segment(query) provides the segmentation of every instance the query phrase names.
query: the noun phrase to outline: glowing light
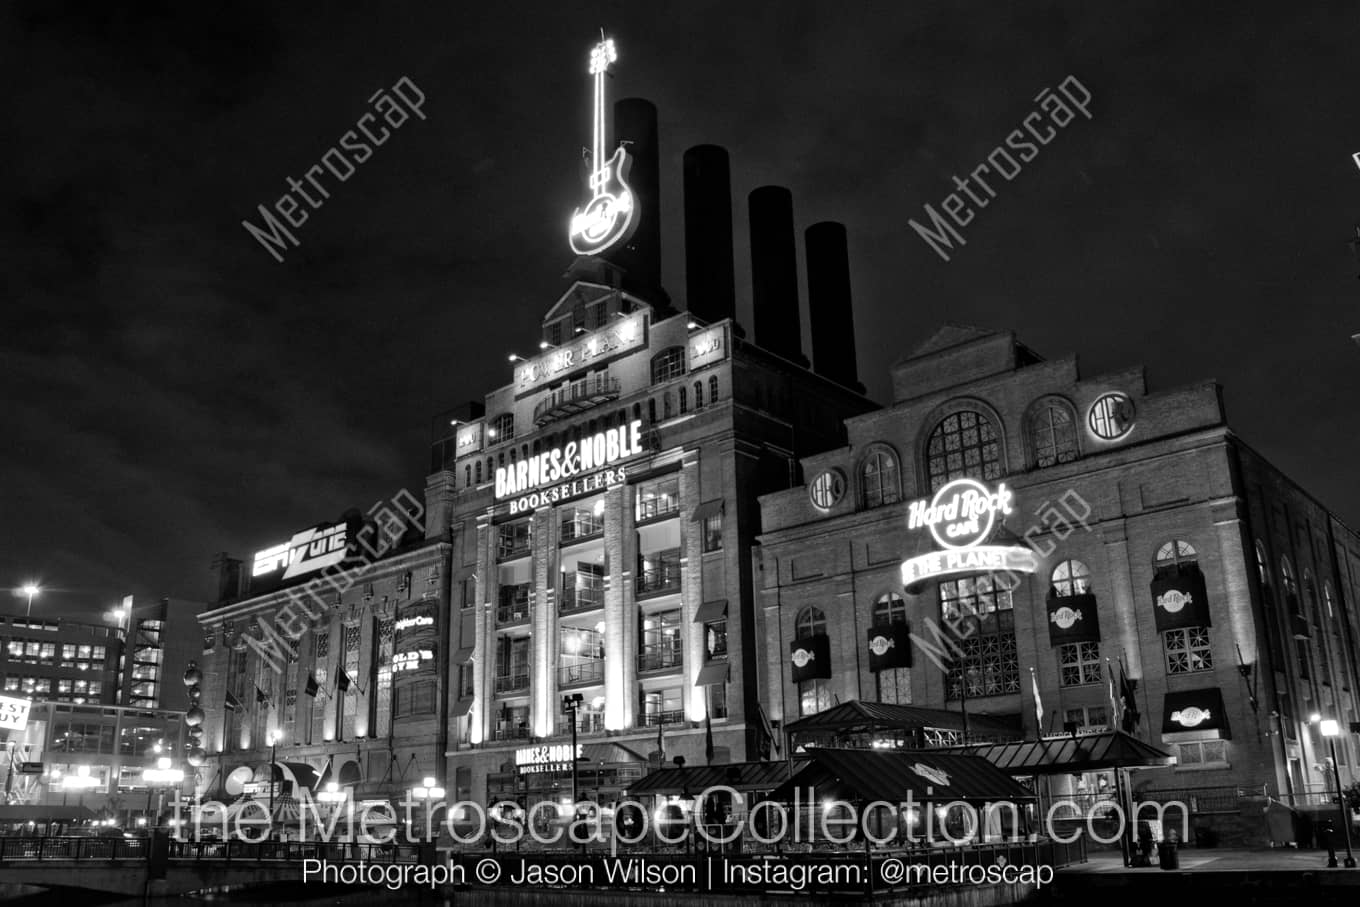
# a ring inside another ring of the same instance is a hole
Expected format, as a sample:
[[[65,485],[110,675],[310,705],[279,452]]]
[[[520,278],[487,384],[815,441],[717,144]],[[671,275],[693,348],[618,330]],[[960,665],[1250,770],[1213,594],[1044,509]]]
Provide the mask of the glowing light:
[[[597,517],[601,516],[604,512],[605,508],[605,501],[602,499],[596,501],[592,509],[593,515]]]
[[[618,58],[612,40],[605,40],[591,49],[590,72],[594,81],[594,107],[591,174],[588,182],[592,195],[586,205],[576,210],[570,222],[569,239],[572,250],[581,255],[595,255],[628,238],[636,226],[633,197],[627,182],[627,172],[632,162],[622,145],[605,161],[605,77],[608,66]]]
[[[38,585],[30,582],[23,585],[20,590],[23,595],[30,597],[40,594],[42,588]]]
[[[1339,724],[1336,720],[1330,719],[1321,720],[1321,734],[1325,737],[1334,737],[1340,734]]]
[[[910,586],[923,580],[948,575],[986,571],[1007,571],[1019,573],[1035,573],[1038,566],[1037,558],[1030,548],[1016,546],[977,546],[970,548],[930,553],[905,560],[901,566],[903,584]]]
[[[591,702],[591,705],[594,710],[598,710],[602,708],[605,702],[605,697],[601,695],[593,698]]]

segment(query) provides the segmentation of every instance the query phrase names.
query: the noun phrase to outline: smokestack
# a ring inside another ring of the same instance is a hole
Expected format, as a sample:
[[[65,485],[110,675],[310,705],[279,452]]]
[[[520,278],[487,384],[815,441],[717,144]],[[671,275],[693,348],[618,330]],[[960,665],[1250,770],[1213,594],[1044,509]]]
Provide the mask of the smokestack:
[[[620,99],[614,106],[614,147],[623,142],[632,161],[627,178],[639,206],[637,225],[632,237],[623,248],[605,252],[604,257],[624,269],[623,287],[664,308],[669,306],[669,298],[661,288],[661,266],[659,164],[657,113],[655,106],[644,98]]]
[[[724,148],[714,145],[698,145],[687,150],[683,155],[687,310],[701,321],[709,323],[735,317],[735,291],[733,235],[729,156]]]
[[[787,187],[765,186],[751,191],[748,200],[749,205],[755,338],[757,345],[805,367],[808,363],[801,351],[801,334],[797,285],[796,257],[791,194]]]
[[[815,371],[830,380],[864,394],[865,388],[858,382],[846,228],[838,222],[826,221],[811,225],[805,232],[810,321]]]

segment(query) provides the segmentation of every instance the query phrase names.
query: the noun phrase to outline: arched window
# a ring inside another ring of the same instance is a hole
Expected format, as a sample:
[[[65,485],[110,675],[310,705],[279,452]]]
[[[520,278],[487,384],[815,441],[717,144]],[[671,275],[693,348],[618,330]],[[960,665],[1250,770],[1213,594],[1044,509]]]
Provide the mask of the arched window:
[[[861,500],[864,507],[875,507],[896,502],[900,499],[899,469],[895,455],[887,448],[877,448],[870,452],[861,465],[860,473]]]
[[[703,381],[696,381],[693,386],[694,396],[694,406],[696,410],[700,409],[704,406],[703,391]]]
[[[678,388],[679,414],[685,414],[688,410],[688,397],[687,388],[683,386]]]
[[[654,356],[651,361],[651,380],[653,384],[661,383],[684,374],[685,368],[685,351],[683,346],[674,346],[661,351]]]
[[[715,375],[710,377],[709,382],[709,397],[710,403],[717,403],[719,396],[719,378]]]
[[[815,635],[824,634],[826,630],[826,619],[824,614],[820,609],[810,606],[799,612],[795,621],[795,638],[802,639]]]
[[[1265,549],[1261,541],[1257,540],[1254,546],[1259,578],[1262,585],[1268,587],[1270,583],[1269,567]]]
[[[1334,619],[1335,615],[1334,608],[1334,596],[1332,587],[1329,581],[1324,581],[1323,588],[1323,597],[1326,608],[1326,612],[1329,619]]]
[[[1197,561],[1197,555],[1195,549],[1189,543],[1182,540],[1178,539],[1167,542],[1159,547],[1154,558],[1154,568],[1159,569],[1170,567],[1194,565]]]
[[[480,485],[482,481],[482,464],[479,459],[475,464],[476,469],[475,474],[475,483]]]
[[[655,398],[653,398],[648,400],[648,408],[649,422],[653,423],[657,422],[657,407]]]
[[[1056,566],[1050,578],[1057,597],[1066,597],[1089,594],[1090,590],[1090,575],[1089,570],[1083,562],[1076,560],[1066,560]]]
[[[1281,561],[1281,578],[1287,594],[1297,594],[1297,581],[1294,573],[1293,568],[1288,556],[1282,556]]]
[[[927,470],[930,489],[933,492],[954,479],[965,477],[986,480],[998,479],[1001,474],[1000,445],[993,425],[987,417],[975,411],[965,410],[948,415],[933,430],[927,442]]]
[[[633,404],[633,418],[636,420],[640,420],[642,416],[641,402],[638,402]]]
[[[1031,413],[1028,426],[1035,459],[1035,466],[1041,468],[1075,460],[1079,454],[1075,418],[1071,409],[1062,401],[1055,399],[1043,400]]]
[[[663,419],[669,420],[672,416],[672,399],[669,392],[665,392],[662,397],[663,403]]]
[[[467,464],[465,467],[465,480],[464,487],[468,487],[472,485],[472,472],[473,468],[471,464]],[[478,469],[478,473],[480,476],[480,462],[477,463]]]
[[[493,419],[487,432],[488,440],[494,443],[500,443],[514,438],[515,432],[514,413],[503,413]]]
[[[901,596],[894,593],[885,593],[877,598],[875,603],[872,622],[874,626],[881,626],[896,623],[905,623],[907,619],[906,602]]]

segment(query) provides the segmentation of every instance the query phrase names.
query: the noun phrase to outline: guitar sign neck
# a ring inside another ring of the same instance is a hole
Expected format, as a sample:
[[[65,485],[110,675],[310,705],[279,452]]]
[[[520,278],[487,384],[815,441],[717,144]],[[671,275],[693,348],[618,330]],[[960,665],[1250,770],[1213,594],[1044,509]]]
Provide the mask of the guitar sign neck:
[[[605,80],[609,65],[618,59],[613,39],[605,39],[591,49],[589,70],[594,82],[594,108],[591,169],[588,184],[591,195],[585,206],[576,210],[571,220],[569,239],[572,250],[581,255],[596,255],[630,237],[636,225],[636,201],[626,180],[631,160],[622,145],[607,160]]]

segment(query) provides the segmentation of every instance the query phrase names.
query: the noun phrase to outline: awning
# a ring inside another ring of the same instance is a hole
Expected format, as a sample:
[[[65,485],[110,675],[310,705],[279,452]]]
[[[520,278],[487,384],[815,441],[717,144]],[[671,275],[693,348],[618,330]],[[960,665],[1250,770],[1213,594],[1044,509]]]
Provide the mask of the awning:
[[[716,786],[725,785],[740,791],[770,791],[788,779],[789,771],[788,763],[780,762],[748,762],[678,768],[664,768],[654,771],[627,787],[629,797],[641,795],[682,795],[687,791],[692,795]]]
[[[896,668],[909,668],[912,664],[912,650],[909,627],[907,623],[899,621],[888,624],[871,627],[868,631],[869,669],[873,673]]]
[[[455,665],[464,665],[471,661],[474,651],[474,647],[469,646],[457,649],[454,654],[452,663]]]
[[[726,599],[703,602],[695,612],[695,623],[707,623],[724,619],[726,615],[728,603]]]
[[[61,806],[61,805],[15,804],[11,805],[0,805],[0,824],[23,822],[31,822],[40,823],[52,821],[59,822],[68,822],[88,820],[94,818],[93,812],[88,808],[78,805]]]
[[[282,763],[274,763],[273,781],[293,781],[295,796],[302,787],[312,792],[317,789],[320,776],[318,771],[305,763],[286,762]]]
[[[1210,614],[1207,598],[1205,579],[1198,567],[1190,566],[1160,569],[1151,584],[1151,589],[1156,627],[1159,633],[1174,629],[1210,625]]]
[[[581,755],[578,760],[582,763],[595,764],[623,764],[646,763],[647,758],[628,747],[615,743],[586,743],[581,746]]]
[[[700,503],[694,510],[691,516],[691,522],[700,522],[710,517],[723,514],[724,510],[724,501],[721,499]]]
[[[1110,731],[1083,736],[945,748],[939,752],[973,755],[983,758],[1001,770],[1013,776],[1051,775],[1093,771],[1116,767],[1151,766],[1165,766],[1174,762],[1171,756],[1121,731]]]
[[[1053,646],[1078,642],[1095,642],[1100,640],[1100,635],[1096,597],[1090,593],[1067,596],[1050,595],[1047,600],[1047,619],[1050,641]]]
[[[1200,689],[1167,693],[1164,702],[1164,718],[1162,734],[1164,742],[1186,742],[1216,739],[1231,739],[1221,691],[1218,687],[1206,687]]]
[[[986,760],[975,756],[939,753],[931,751],[889,751],[834,749],[812,749],[807,751],[810,762],[792,778],[770,794],[772,799],[786,802],[794,800],[794,791],[815,790],[813,802],[827,798],[866,802],[880,800],[891,803],[948,801],[1029,802],[1037,796]]]
[[[468,714],[474,702],[474,698],[468,698],[457,701],[453,706],[451,714],[452,717],[461,717]]]
[[[696,686],[703,686],[726,682],[731,668],[726,660],[703,665],[700,669],[695,682]]]
[[[964,718],[959,711],[851,700],[787,724],[787,730],[792,734],[874,732],[925,728],[962,731]],[[1018,717],[1004,718],[970,711],[967,720],[970,736],[986,736],[1004,740],[1013,740],[1022,738]]]

